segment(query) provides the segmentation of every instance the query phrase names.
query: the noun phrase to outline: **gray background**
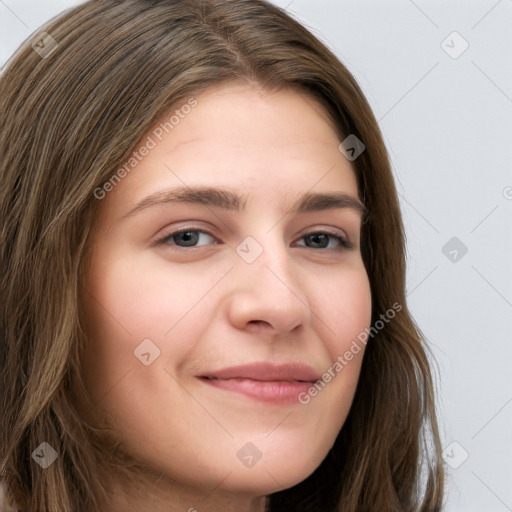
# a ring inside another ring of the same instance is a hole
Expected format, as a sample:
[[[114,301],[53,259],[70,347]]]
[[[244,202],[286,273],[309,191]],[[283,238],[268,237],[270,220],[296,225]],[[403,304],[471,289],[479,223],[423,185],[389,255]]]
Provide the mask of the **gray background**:
[[[512,512],[512,241],[512,0],[385,0],[274,0],[328,45],[356,77],[373,108],[387,144],[399,190],[408,237],[408,301],[415,318],[432,347],[439,366],[438,388],[445,462],[448,472],[447,512]],[[81,2],[69,1],[0,0],[0,58],[2,66],[21,42],[57,12]]]

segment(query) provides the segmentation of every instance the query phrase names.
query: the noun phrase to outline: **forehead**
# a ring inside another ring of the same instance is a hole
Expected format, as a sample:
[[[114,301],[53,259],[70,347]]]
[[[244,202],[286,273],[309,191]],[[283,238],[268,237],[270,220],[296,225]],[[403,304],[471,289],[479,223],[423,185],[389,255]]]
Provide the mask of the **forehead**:
[[[336,190],[357,196],[357,184],[354,171],[350,163],[338,150],[340,141],[329,115],[315,99],[294,89],[269,92],[243,82],[234,82],[210,88],[195,96],[193,108],[181,109],[178,104],[147,132],[134,152],[138,154],[136,164],[106,197],[105,205],[125,203],[132,206],[143,197],[160,189],[197,185],[218,185],[242,191],[250,198],[252,194],[264,193],[266,201],[283,201],[285,197],[309,190],[316,192]],[[140,156],[145,146],[144,157]]]

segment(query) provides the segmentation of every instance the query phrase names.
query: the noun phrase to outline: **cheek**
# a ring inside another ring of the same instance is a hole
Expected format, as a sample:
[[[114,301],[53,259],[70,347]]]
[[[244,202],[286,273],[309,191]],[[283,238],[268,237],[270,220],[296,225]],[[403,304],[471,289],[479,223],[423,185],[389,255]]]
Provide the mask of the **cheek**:
[[[124,258],[121,256],[108,258],[96,266],[95,272],[88,281],[88,289],[100,308],[96,308],[100,321],[119,324],[116,329],[120,327],[134,335],[147,337],[151,335],[162,338],[195,308],[220,277],[230,268],[229,261],[227,265],[217,264],[213,271],[205,273],[201,266],[188,265],[182,266],[169,262],[162,258],[154,258],[143,254],[139,257]]]
[[[316,302],[320,318],[325,325],[325,329],[327,333],[327,340],[326,344],[332,361],[336,360],[339,355],[349,349],[353,341],[370,326],[372,311],[372,301],[370,285],[365,269],[362,264],[352,268],[348,268],[341,271],[337,277],[332,275],[324,280],[324,286],[315,285],[318,292]],[[363,350],[365,344],[360,343]]]
[[[168,264],[149,261],[144,259],[110,258],[106,255],[96,259],[95,271],[88,278],[83,304],[83,312],[88,340],[84,356],[84,377],[91,392],[96,396],[101,396],[110,389],[129,372],[139,373],[144,367],[136,355],[141,347],[149,348],[150,357],[160,353],[150,367],[163,369],[172,367],[185,359],[194,346],[190,341],[199,338],[202,331],[208,324],[207,318],[202,322],[198,312],[201,308],[201,300],[225,271],[222,267],[217,269],[214,274],[197,279],[197,270],[170,269]],[[180,344],[180,339],[189,341]],[[172,341],[172,351],[169,345]]]
[[[318,325],[322,325],[323,341],[329,363],[323,370],[321,381],[311,388],[309,392],[301,398],[302,403],[310,403],[315,407],[321,407],[323,411],[321,415],[331,426],[333,435],[341,428],[349,411],[357,385],[366,346],[362,335],[371,326],[372,304],[371,289],[366,271],[362,263],[341,268],[337,274],[323,280],[324,287],[317,283],[315,289],[324,291],[317,296]]]

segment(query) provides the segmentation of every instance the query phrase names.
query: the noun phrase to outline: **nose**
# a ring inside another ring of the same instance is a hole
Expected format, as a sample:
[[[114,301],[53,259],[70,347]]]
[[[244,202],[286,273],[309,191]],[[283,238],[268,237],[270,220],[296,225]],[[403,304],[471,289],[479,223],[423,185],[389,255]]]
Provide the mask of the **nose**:
[[[304,280],[300,278],[300,269],[294,264],[290,250],[284,244],[277,241],[276,237],[264,236],[258,237],[265,242],[259,243],[261,254],[252,262],[241,256],[236,257],[234,271],[230,273],[232,282],[228,304],[228,315],[233,326],[239,329],[274,335],[290,333],[304,327],[310,319],[311,311],[308,304],[307,295],[304,285]],[[252,246],[251,250],[258,249]]]

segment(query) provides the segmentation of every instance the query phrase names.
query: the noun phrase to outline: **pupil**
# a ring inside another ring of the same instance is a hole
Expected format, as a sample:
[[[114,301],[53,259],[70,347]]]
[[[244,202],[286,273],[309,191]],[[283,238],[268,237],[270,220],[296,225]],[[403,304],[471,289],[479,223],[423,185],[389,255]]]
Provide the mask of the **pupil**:
[[[183,232],[178,235],[179,238],[181,238],[181,241],[185,242],[185,245],[190,246],[192,246],[196,244],[198,240],[198,234],[199,233],[191,231],[193,232],[187,231],[189,232]]]
[[[310,240],[312,240],[314,245],[320,245],[325,248],[326,244],[322,243],[322,241],[319,242],[319,239],[323,240],[323,241],[328,243],[327,235],[323,234],[311,234],[313,235],[309,235]]]

